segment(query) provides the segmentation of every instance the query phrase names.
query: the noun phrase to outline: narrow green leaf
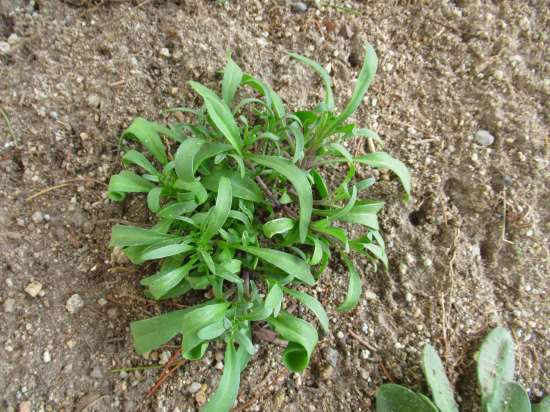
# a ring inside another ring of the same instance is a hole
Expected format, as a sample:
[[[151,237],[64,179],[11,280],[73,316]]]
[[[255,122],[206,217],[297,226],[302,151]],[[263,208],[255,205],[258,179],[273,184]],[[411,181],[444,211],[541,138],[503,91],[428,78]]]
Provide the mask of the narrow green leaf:
[[[219,385],[217,389],[208,402],[201,410],[201,412],[228,412],[233,406],[237,397],[240,384],[240,366],[236,351],[232,341],[228,341],[226,346],[224,370]]]
[[[239,331],[236,335],[235,338],[238,343],[239,343],[240,347],[244,348],[249,355],[254,355],[256,352],[256,348],[255,348],[251,339],[248,335],[247,333],[243,333],[243,331]]]
[[[332,83],[330,77],[328,73],[321,65],[314,61],[308,58],[295,53],[287,53],[292,57],[302,63],[308,66],[312,69],[321,77],[323,84],[325,94],[324,99],[328,111],[333,111],[335,106],[334,105],[334,99],[332,89]]]
[[[113,175],[110,180],[108,187],[108,191],[109,195],[116,192],[127,193],[132,193],[149,192],[155,185],[142,177],[130,171],[125,170],[116,175]]]
[[[296,163],[304,158],[304,150],[305,142],[303,133],[300,126],[296,121],[290,125],[290,128],[289,128],[295,139],[295,147],[293,159],[293,163]]]
[[[280,311],[283,299],[283,292],[281,288],[278,284],[274,284],[269,291],[266,297],[265,301],[264,306],[268,313],[268,316],[272,314],[275,317],[277,317]]]
[[[157,245],[153,245],[145,249],[141,257],[143,261],[150,260],[161,259],[167,257],[172,256],[190,251],[196,248],[188,243],[180,243],[178,244],[163,245],[159,247]]]
[[[262,228],[263,232],[266,237],[271,238],[277,234],[281,234],[286,233],[291,230],[294,226],[294,221],[289,218],[277,218],[265,223]]]
[[[283,353],[283,362],[288,369],[294,372],[301,372],[307,367],[311,355],[318,341],[318,336],[317,332],[313,326],[304,320],[295,317],[282,310],[277,318],[272,317],[268,319],[268,323],[275,329],[281,338],[290,342]]]
[[[281,157],[258,155],[251,155],[249,159],[261,165],[274,170],[289,180],[294,187],[298,195],[300,207],[299,226],[300,241],[304,243],[308,233],[308,229],[311,217],[313,204],[313,199],[311,187],[306,175],[303,171],[287,160]]]
[[[314,244],[314,251],[311,257],[310,262],[311,265],[316,265],[320,263],[322,258],[323,252],[322,244],[321,244],[320,240],[316,237],[312,237]]]
[[[318,319],[321,326],[325,333],[329,333],[329,320],[327,315],[323,307],[319,301],[310,295],[303,292],[287,288],[284,288],[284,291],[296,299],[303,304],[309,309],[313,312]]]
[[[209,142],[203,145],[197,153],[194,158],[193,167],[194,172],[196,172],[200,165],[206,160],[217,156],[225,153],[232,150],[232,146],[227,144],[214,142]]]
[[[176,173],[181,180],[185,182],[192,182],[196,179],[194,175],[195,171],[194,161],[195,157],[199,152],[201,148],[204,144],[203,140],[196,138],[189,138],[181,144],[175,154],[175,167]]]
[[[277,250],[250,246],[236,246],[240,249],[261,259],[291,275],[308,285],[314,285],[315,281],[306,262],[294,255]]]
[[[164,344],[182,331],[182,322],[186,314],[195,307],[175,311],[148,319],[132,322],[130,326],[134,346],[137,353],[141,355],[146,352],[156,349]]]
[[[313,178],[313,179],[315,186],[320,198],[323,199],[327,197],[328,195],[328,188],[324,179],[316,170],[312,170],[311,169],[310,174]]]
[[[285,119],[285,110],[284,105],[280,97],[269,85],[258,79],[254,77],[249,74],[245,73],[242,79],[242,84],[249,86],[258,92],[265,97],[268,106],[279,119]]]
[[[231,210],[232,200],[232,185],[230,180],[226,177],[220,177],[216,201],[215,205],[211,212],[206,228],[201,237],[202,242],[208,242],[223,226],[228,217]]]
[[[179,217],[184,214],[191,212],[197,208],[197,203],[193,201],[185,201],[183,202],[178,202],[172,203],[164,207],[158,212],[158,216],[162,218],[168,218],[175,219]]]
[[[234,148],[238,153],[242,155],[241,150],[241,142],[240,133],[230,110],[226,103],[219,99],[217,95],[211,90],[197,82],[192,81],[188,82],[195,91],[203,98],[209,115],[213,122],[219,130]]]
[[[358,305],[361,294],[361,279],[359,274],[357,270],[350,259],[346,256],[342,256],[343,259],[348,269],[349,275],[349,280],[348,289],[346,297],[344,301],[337,309],[338,311],[343,312],[347,312],[352,310]]]
[[[532,409],[529,398],[522,386],[514,382],[509,382],[499,385],[499,386],[487,401],[485,405],[487,412],[531,412]]]
[[[208,175],[203,177],[202,182],[205,188],[211,191],[217,191],[221,177],[227,177],[231,181],[232,191],[234,197],[258,203],[261,203],[265,201],[264,194],[255,182],[249,177],[242,178],[239,173],[233,170],[221,169],[222,170],[217,170]]]
[[[410,199],[411,191],[411,176],[409,170],[403,163],[384,152],[374,152],[353,159],[357,162],[365,164],[375,168],[388,169],[397,175],[406,193],[405,198],[406,202]]]
[[[339,126],[355,112],[361,103],[366,92],[373,80],[377,69],[378,61],[376,54],[373,47],[368,42],[365,46],[365,59],[354,90],[351,98],[347,105],[342,112],[336,119],[332,127],[334,128]]]
[[[222,335],[227,329],[225,326],[224,318],[218,321],[210,324],[199,330],[197,333],[198,338],[205,340],[212,340]]]
[[[137,246],[148,245],[172,238],[175,236],[148,229],[138,227],[123,225],[114,225],[112,230],[110,246],[117,246],[121,247],[128,246]]]
[[[532,412],[550,412],[550,395],[546,395],[539,403],[532,405]]]
[[[156,299],[158,299],[180,283],[186,276],[192,268],[196,260],[193,260],[184,265],[164,272],[159,272],[156,274],[143,279],[142,278],[141,285],[147,286],[152,296]]]
[[[151,211],[155,213],[159,211],[160,209],[160,199],[162,191],[162,187],[156,187],[152,189],[148,192],[147,199],[147,203],[148,207]]]
[[[508,382],[512,381],[514,376],[515,360],[514,354],[515,350],[515,346],[512,338],[510,334],[505,328],[497,327],[490,332],[484,340],[480,348],[478,357],[477,368],[478,381],[481,389],[482,400],[489,399],[498,386],[501,386]]]
[[[422,367],[427,381],[431,391],[434,402],[441,411],[450,412],[458,412],[458,407],[454,399],[453,391],[440,358],[434,348],[430,345],[426,344],[422,353]]]
[[[145,156],[141,153],[135,150],[130,150],[123,155],[122,161],[126,164],[135,164],[139,166],[152,175],[158,175],[160,174],[157,170]]]
[[[223,319],[228,307],[228,303],[209,303],[199,307],[194,307],[193,310],[186,313],[182,321],[182,333],[183,337],[182,344],[182,355],[187,359],[192,360],[202,356],[204,346],[202,345],[204,340],[197,337],[197,332],[208,325]]]
[[[414,392],[402,386],[394,384],[383,384],[378,389],[376,393],[376,412],[440,412],[437,408],[429,399]]]
[[[233,61],[230,55],[228,55],[227,63],[225,67],[223,76],[222,85],[222,93],[223,99],[227,106],[231,106],[233,100],[236,92],[240,84],[242,79],[243,73],[239,66]]]
[[[159,128],[154,123],[142,118],[137,117],[121,136],[121,139],[133,138],[139,141],[162,165],[165,165],[168,161],[165,151],[165,149],[157,130]]]

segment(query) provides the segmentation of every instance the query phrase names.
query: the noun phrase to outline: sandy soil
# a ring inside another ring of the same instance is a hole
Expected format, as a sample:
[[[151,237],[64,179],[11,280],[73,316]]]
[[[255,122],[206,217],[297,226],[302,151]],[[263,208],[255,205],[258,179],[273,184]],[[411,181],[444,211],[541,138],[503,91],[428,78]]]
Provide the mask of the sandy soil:
[[[105,200],[105,183],[118,166],[117,137],[136,115],[159,120],[159,109],[200,102],[185,83],[192,78],[216,88],[227,49],[244,69],[266,79],[293,109],[315,104],[322,88],[317,78],[287,57],[286,51],[300,52],[330,67],[340,108],[350,94],[361,58],[361,45],[366,39],[374,45],[380,58],[379,74],[356,118],[377,132],[385,139],[385,150],[408,164],[414,177],[414,201],[403,205],[394,179],[376,189],[388,201],[382,220],[392,269],[386,274],[361,264],[365,293],[359,309],[349,315],[338,315],[334,309],[343,296],[347,279],[335,264],[316,289],[331,318],[332,333],[321,340],[309,369],[302,375],[286,374],[280,363],[280,347],[264,343],[243,376],[238,406],[246,410],[323,411],[372,410],[374,390],[383,382],[393,381],[424,390],[418,352],[428,340],[440,350],[464,411],[476,410],[474,355],[483,336],[496,324],[510,328],[516,341],[518,376],[534,401],[550,391],[549,273],[550,189],[549,158],[549,12],[545,2],[420,1],[322,1],[301,12],[290,1],[231,0],[224,6],[212,1],[174,1],[0,0],[0,66],[0,303],[0,409],[28,411],[195,410],[210,394],[222,373],[215,367],[222,347],[213,347],[204,361],[187,364],[149,400],[142,399],[158,376],[158,369],[125,373],[111,373],[112,368],[157,364],[176,349],[176,341],[145,359],[134,354],[128,331],[129,322],[168,310],[178,303],[158,304],[143,299],[137,282],[147,270],[125,264],[107,248],[110,228],[116,220],[145,221],[142,201],[118,205]],[[73,312],[67,310],[67,300],[77,293],[83,304]],[[489,145],[479,144],[479,130],[487,130],[495,140]],[[353,334],[369,343],[367,349]]]

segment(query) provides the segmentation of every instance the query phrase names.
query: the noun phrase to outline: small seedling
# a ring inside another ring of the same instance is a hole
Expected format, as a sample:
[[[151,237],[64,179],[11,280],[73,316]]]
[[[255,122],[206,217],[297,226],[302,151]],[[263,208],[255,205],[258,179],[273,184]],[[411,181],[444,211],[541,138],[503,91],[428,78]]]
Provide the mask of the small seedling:
[[[159,260],[158,272],[141,280],[147,297],[158,300],[175,299],[196,290],[203,291],[192,296],[211,296],[197,305],[130,324],[136,351],[141,354],[159,347],[181,333],[182,358],[193,360],[203,358],[210,341],[224,341],[226,345],[224,370],[218,388],[203,410],[219,412],[229,410],[236,400],[241,372],[256,351],[251,327],[254,322],[273,329],[288,344],[281,359],[291,371],[302,372],[307,366],[318,340],[318,333],[313,325],[285,310],[285,296],[295,299],[315,314],[324,332],[329,330],[328,317],[319,301],[302,290],[316,283],[329,263],[332,254],[337,253],[348,269],[349,287],[339,311],[349,311],[357,307],[361,294],[361,278],[350,257],[350,252],[357,252],[387,269],[388,262],[376,215],[385,203],[363,196],[376,179],[356,180],[356,170],[359,165],[392,170],[400,180],[408,200],[411,188],[410,175],[404,164],[382,151],[353,156],[342,143],[353,138],[379,139],[376,133],[347,121],[360,105],[376,71],[377,58],[372,46],[366,45],[366,57],[351,99],[340,114],[336,112],[330,76],[320,65],[302,55],[290,54],[293,58],[315,70],[320,75],[324,88],[324,100],[313,110],[288,111],[279,95],[266,83],[245,72],[229,57],[224,70],[220,97],[212,90],[196,82],[188,82],[205,104],[198,110],[183,108],[174,109],[194,120],[163,125],[138,117],[121,136],[121,142],[138,140],[148,153],[144,154],[134,149],[126,150],[122,159],[126,169],[111,177],[108,194],[113,201],[122,201],[128,193],[145,193],[148,209],[156,215],[156,224],[149,228],[120,225],[112,227],[111,246],[119,247],[135,265]],[[324,176],[327,171],[342,164],[348,170],[341,181],[327,183]],[[341,223],[358,225],[363,228],[361,235],[353,239]]]
[[[513,382],[514,372],[514,343],[508,331],[499,327],[490,332],[482,344],[477,357],[477,375],[481,393],[481,404],[483,412],[550,412],[550,397],[546,397],[538,404],[532,405],[523,387],[517,383]],[[433,401],[423,394],[414,392],[403,386],[394,384],[384,384],[378,389],[376,397],[376,412],[458,412],[458,407],[454,399],[453,391],[447,377],[441,360],[433,347],[428,344],[423,348],[422,363],[424,374],[432,395]]]

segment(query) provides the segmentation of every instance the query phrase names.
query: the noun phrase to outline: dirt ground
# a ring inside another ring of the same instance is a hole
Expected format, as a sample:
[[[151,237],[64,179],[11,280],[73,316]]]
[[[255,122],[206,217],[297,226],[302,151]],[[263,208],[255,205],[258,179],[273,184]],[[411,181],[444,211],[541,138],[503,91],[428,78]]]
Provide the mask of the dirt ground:
[[[496,324],[510,328],[517,344],[517,379],[528,388],[533,401],[550,392],[550,318],[549,289],[550,175],[549,170],[550,12],[545,1],[321,1],[298,5],[286,1],[230,0],[224,5],[211,1],[174,1],[0,0],[0,163],[0,411],[30,411],[195,411],[211,393],[221,376],[218,364],[223,347],[212,347],[204,361],[185,364],[151,399],[142,400],[159,375],[159,369],[112,373],[113,368],[158,364],[177,349],[175,341],[144,359],[133,352],[128,323],[170,310],[174,303],[160,305],[143,299],[137,282],[147,271],[124,263],[107,248],[111,225],[119,220],[143,221],[143,203],[112,204],[105,196],[105,183],[118,166],[117,137],[136,115],[160,120],[159,109],[200,103],[185,83],[192,78],[217,88],[227,49],[244,69],[268,81],[292,108],[309,107],[318,100],[322,87],[315,76],[288,58],[286,51],[301,52],[330,68],[340,108],[350,96],[362,57],[361,45],[366,39],[374,45],[380,60],[378,75],[356,117],[383,137],[386,151],[408,164],[414,179],[413,202],[403,204],[395,181],[379,185],[376,194],[388,201],[381,220],[390,259],[390,272],[375,272],[363,263],[364,298],[356,312],[339,316],[334,309],[344,296],[347,278],[336,264],[325,275],[315,291],[331,317],[331,333],[321,339],[307,372],[287,375],[280,362],[281,347],[264,343],[244,373],[237,407],[248,411],[372,411],[375,390],[381,383],[392,381],[425,391],[418,355],[424,343],[431,341],[442,355],[463,411],[478,410],[473,358],[483,336]]]

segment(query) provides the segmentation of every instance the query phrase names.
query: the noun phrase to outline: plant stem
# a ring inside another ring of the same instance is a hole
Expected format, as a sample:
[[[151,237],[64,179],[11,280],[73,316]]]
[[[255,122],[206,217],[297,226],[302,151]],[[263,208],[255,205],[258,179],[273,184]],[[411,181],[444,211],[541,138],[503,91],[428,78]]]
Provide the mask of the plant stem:
[[[281,208],[290,216],[294,219],[296,219],[297,215],[295,211],[290,208],[286,205],[282,205],[278,200],[277,198],[262,179],[260,176],[256,176],[256,181],[267,195],[270,199],[275,207],[277,208]]]

